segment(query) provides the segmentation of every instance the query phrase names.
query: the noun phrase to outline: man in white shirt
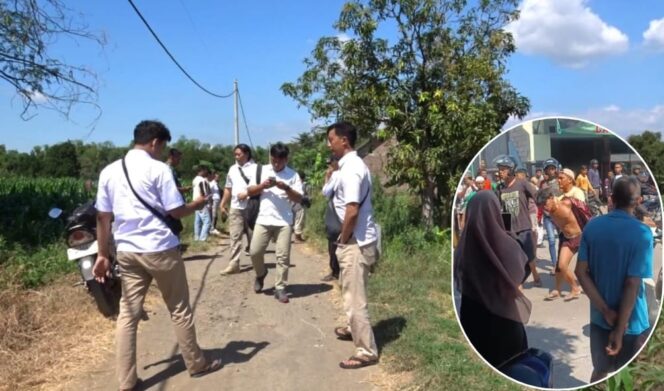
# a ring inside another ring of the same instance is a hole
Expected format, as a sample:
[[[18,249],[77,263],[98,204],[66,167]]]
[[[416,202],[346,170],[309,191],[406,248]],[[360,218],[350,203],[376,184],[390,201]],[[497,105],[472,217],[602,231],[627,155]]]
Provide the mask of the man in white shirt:
[[[367,287],[369,271],[378,258],[377,243],[377,229],[372,214],[371,192],[372,184],[369,169],[354,149],[357,133],[352,123],[340,122],[327,127],[328,145],[334,155],[339,158],[339,177],[333,200],[334,208],[342,224],[336,251],[341,270],[340,277],[344,308],[348,317],[348,326],[335,328],[335,334],[341,339],[352,340],[355,346],[355,354],[348,359],[339,363],[340,367],[346,369],[354,369],[376,364],[378,360],[378,351],[369,317],[367,301]]]
[[[261,177],[265,179],[259,184],[248,187],[249,196],[260,194],[260,207],[250,246],[250,253],[256,276],[253,290],[257,293],[262,291],[267,271],[264,264],[264,255],[270,240],[276,240],[276,269],[275,298],[284,304],[289,302],[286,290],[290,257],[291,239],[293,220],[293,203],[299,203],[302,198],[302,183],[297,172],[287,166],[289,151],[287,146],[279,142],[273,145],[270,150],[270,158],[271,164],[263,166]]]
[[[210,230],[211,222],[211,213],[209,205],[207,203],[205,207],[195,212],[194,229],[194,241],[206,241]],[[210,194],[210,186],[208,181],[209,169],[205,164],[199,164],[197,171],[197,176],[192,180],[193,194],[193,198],[206,197]]]
[[[218,210],[221,199],[220,189],[218,184],[219,174],[211,170],[208,177],[209,184],[212,197],[212,204],[210,208],[211,214],[211,223],[209,232],[210,234],[219,235],[222,233],[216,229],[217,225],[219,210]]]
[[[197,342],[193,315],[189,301],[189,292],[184,264],[179,251],[179,240],[162,219],[167,215],[177,219],[185,217],[206,204],[207,200],[202,196],[186,205],[177,189],[170,167],[158,159],[167,143],[171,139],[169,130],[161,123],[156,121],[141,121],[134,130],[134,149],[130,150],[123,160],[116,161],[104,168],[100,175],[97,197],[97,233],[99,249],[93,272],[98,281],[103,282],[110,270],[109,242],[111,233],[111,221],[115,224],[114,238],[117,246],[117,262],[121,270],[122,295],[117,323],[117,369],[121,390],[132,390],[137,384],[136,345],[137,326],[141,317],[144,298],[154,278],[170,313],[176,336],[186,367],[192,377],[198,377],[217,370],[222,366],[220,359],[207,360]],[[156,216],[137,198],[136,194],[163,217]],[[122,168],[126,164],[128,178]],[[130,183],[136,193],[131,190]]]
[[[240,255],[242,247],[242,237],[243,233],[247,233],[247,242],[251,243],[251,231],[244,213],[249,198],[247,192],[247,187],[255,183],[257,165],[252,159],[252,152],[248,145],[244,144],[238,144],[233,151],[236,162],[229,170],[227,176],[222,200],[220,206],[221,213],[227,214],[229,218],[230,248],[230,260],[228,266],[220,273],[223,275],[238,273],[240,270]],[[227,211],[226,206],[230,200],[230,213]]]
[[[339,170],[338,159],[335,157],[331,157],[327,159],[328,168],[325,174],[325,183],[322,189],[322,193],[325,198],[329,200],[333,197],[337,186]],[[327,234],[328,244],[329,265],[331,272],[327,275],[320,279],[325,282],[329,282],[334,280],[338,280],[340,272],[340,268],[336,252],[337,247],[336,245],[337,237],[331,237],[335,235],[328,232]]]

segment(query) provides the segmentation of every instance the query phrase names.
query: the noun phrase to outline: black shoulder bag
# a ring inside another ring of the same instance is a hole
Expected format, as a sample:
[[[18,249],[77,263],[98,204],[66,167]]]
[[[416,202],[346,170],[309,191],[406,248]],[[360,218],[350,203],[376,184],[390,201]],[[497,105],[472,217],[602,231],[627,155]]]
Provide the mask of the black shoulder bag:
[[[329,240],[336,240],[341,233],[343,223],[340,218],[336,212],[333,202],[334,194],[329,198],[325,211],[324,220],[325,221],[326,233]],[[370,187],[367,192],[367,193],[359,204],[358,211],[362,206],[371,192]]]
[[[179,236],[179,235],[183,229],[183,226],[180,220],[173,217],[167,214],[165,216],[160,213],[141,198],[134,189],[129,178],[125,162],[125,158],[123,156],[122,162],[122,166],[129,186],[133,193],[140,202],[154,215],[158,218],[171,230],[174,235]]]
[[[253,231],[260,208],[260,194],[248,198],[246,208],[241,212],[246,223]],[[260,184],[261,180],[262,166],[261,164],[257,164],[256,173],[256,184]],[[238,166],[239,171],[246,184],[249,185],[250,181],[244,173],[241,167]]]

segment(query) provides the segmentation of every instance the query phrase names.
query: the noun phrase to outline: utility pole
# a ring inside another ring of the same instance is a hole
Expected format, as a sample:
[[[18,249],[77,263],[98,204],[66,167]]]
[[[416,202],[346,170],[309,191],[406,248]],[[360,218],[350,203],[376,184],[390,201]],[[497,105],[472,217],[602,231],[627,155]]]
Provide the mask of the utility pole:
[[[239,143],[239,127],[238,106],[238,100],[239,98],[238,83],[236,78],[234,81],[234,145],[238,145]]]

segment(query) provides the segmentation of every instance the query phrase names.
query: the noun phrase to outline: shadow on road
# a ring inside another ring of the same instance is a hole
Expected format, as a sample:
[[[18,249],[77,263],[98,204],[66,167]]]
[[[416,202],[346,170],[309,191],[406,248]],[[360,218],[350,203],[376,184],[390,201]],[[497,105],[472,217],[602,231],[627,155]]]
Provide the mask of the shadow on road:
[[[563,330],[557,328],[526,325],[526,330],[529,346],[535,348],[548,352],[554,357],[553,366],[553,388],[565,388],[576,387],[588,384],[588,382],[577,378],[572,374],[572,368],[571,363],[563,361],[561,357],[569,356],[577,353],[574,344],[579,337],[573,333],[569,333]],[[590,351],[588,351],[588,360],[590,360]],[[584,354],[587,352],[579,352],[578,353]]]
[[[382,352],[383,348],[400,337],[403,330],[406,327],[407,321],[404,317],[397,316],[379,321],[373,328],[379,353]]]
[[[288,285],[287,290],[290,299],[299,298],[322,293],[327,292],[333,288],[329,284],[298,284]],[[263,294],[269,295],[273,295],[275,291],[274,287],[263,290]]]
[[[203,349],[205,356],[210,360],[221,358],[223,362],[224,367],[233,363],[237,364],[247,362],[259,352],[270,344],[265,341],[256,343],[251,341],[230,341],[224,348],[210,349]],[[177,354],[169,358],[146,365],[143,369],[164,364],[170,364],[167,368],[144,380],[141,384],[139,389],[144,390],[148,389],[160,383],[159,389],[163,389],[165,385],[164,382],[168,379],[186,370],[181,354]],[[222,367],[221,371],[225,370]]]

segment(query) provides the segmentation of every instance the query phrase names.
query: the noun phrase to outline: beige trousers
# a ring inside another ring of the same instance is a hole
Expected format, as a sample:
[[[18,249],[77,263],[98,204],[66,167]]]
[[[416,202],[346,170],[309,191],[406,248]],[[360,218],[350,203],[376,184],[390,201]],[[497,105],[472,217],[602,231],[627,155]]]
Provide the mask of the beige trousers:
[[[253,266],[257,276],[264,276],[267,272],[264,261],[265,252],[271,240],[276,239],[275,253],[276,255],[276,272],[275,289],[285,289],[287,285],[288,275],[288,271],[290,263],[291,236],[292,232],[291,226],[267,226],[256,224],[252,236],[250,248],[250,253]]]
[[[336,252],[341,271],[339,280],[341,284],[344,309],[347,315],[349,325],[356,351],[357,356],[373,359],[378,357],[378,351],[369,317],[367,298],[367,286],[370,267],[377,261],[377,248],[375,242],[362,247],[358,245],[356,239],[352,238],[347,244],[338,244]]]
[[[293,229],[294,227],[294,232],[296,235],[300,235],[303,233],[305,221],[305,208],[300,206],[299,209],[294,209],[294,224]]]
[[[236,268],[239,268],[240,256],[242,249],[242,240],[245,229],[245,223],[241,208],[237,209],[231,208],[229,215],[230,250],[230,257],[229,266]]]
[[[197,373],[206,367],[206,360],[197,342],[193,314],[189,301],[189,293],[184,264],[181,258],[179,248],[175,248],[166,251],[153,253],[140,253],[118,252],[117,259],[121,271],[122,295],[117,323],[117,366],[120,389],[128,389],[133,387],[137,380],[136,353],[136,335],[138,323],[141,317],[145,296],[152,281],[154,279],[170,313],[178,344],[189,373]]]

